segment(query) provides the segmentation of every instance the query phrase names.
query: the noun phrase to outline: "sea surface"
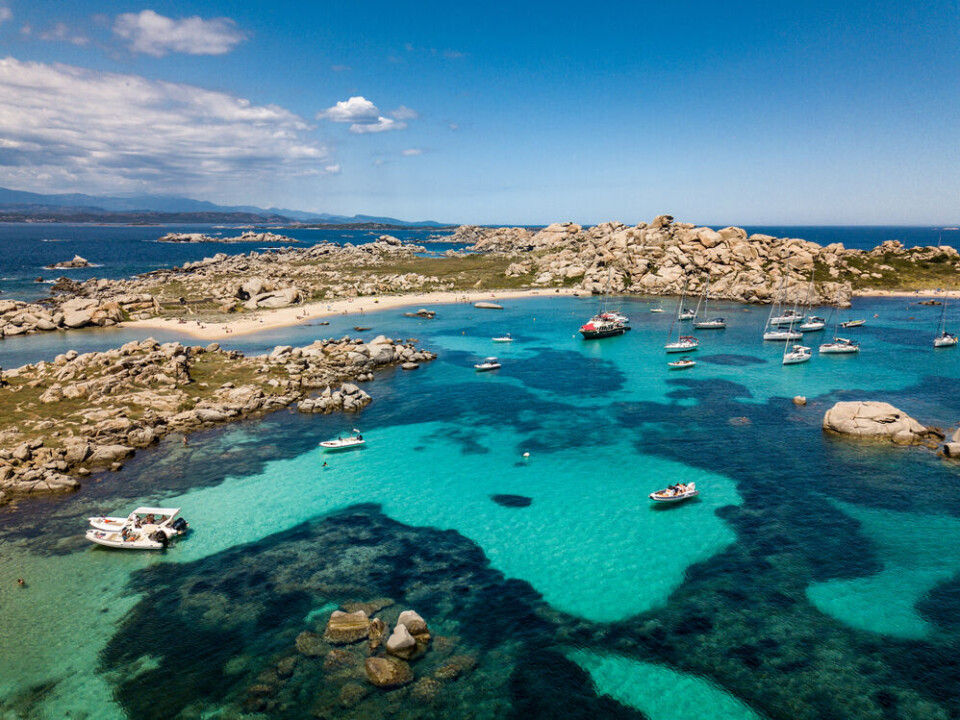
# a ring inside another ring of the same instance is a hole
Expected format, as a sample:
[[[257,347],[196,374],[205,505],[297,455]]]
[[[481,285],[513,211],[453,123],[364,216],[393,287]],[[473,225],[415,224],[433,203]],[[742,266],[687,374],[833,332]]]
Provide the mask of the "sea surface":
[[[576,328],[599,307],[595,298],[543,297],[505,301],[502,312],[440,304],[435,320],[406,318],[397,310],[365,314],[366,337],[414,338],[440,356],[413,373],[388,369],[365,387],[375,401],[359,415],[302,416],[291,410],[191,436],[187,446],[176,435],[136,455],[121,472],[93,475],[79,492],[0,509],[0,718],[638,718],[682,720],[870,718],[922,720],[960,718],[960,466],[926,449],[867,443],[822,434],[822,414],[837,400],[885,399],[920,420],[952,431],[960,418],[960,349],[933,350],[940,309],[905,299],[857,299],[842,319],[865,318],[866,326],[849,331],[864,347],[858,356],[817,356],[804,365],[782,366],[783,345],[760,340],[768,310],[728,302],[711,306],[730,323],[724,331],[701,331],[695,369],[669,372],[663,346],[671,336],[675,300],[655,315],[653,298],[609,299],[607,305],[632,317],[633,332],[600,341],[583,341]],[[334,650],[318,639],[332,610],[350,603],[374,603],[390,623],[401,609],[414,608],[431,624],[432,648],[412,665],[417,681],[401,691],[370,691],[362,672],[363,645]],[[180,506],[193,529],[163,554],[124,553],[92,546],[82,538],[88,515],[126,513],[142,503]],[[52,358],[68,344],[80,351],[112,347],[147,333],[110,329],[5,339],[0,346],[3,367]],[[232,339],[226,345],[250,352],[352,333],[356,317],[334,317],[328,327],[310,324]],[[697,483],[699,499],[668,507],[652,506],[647,493],[680,481]],[[317,443],[357,428],[369,442],[361,450],[325,455]],[[490,354],[501,357],[502,370],[477,374],[472,365]],[[497,345],[490,339],[508,332],[516,341]]]
[[[156,240],[168,232],[201,232],[212,236],[231,237],[239,235],[247,226],[231,227],[208,225],[125,226],[111,225],[25,223],[0,223],[0,292],[5,299],[36,300],[49,295],[49,285],[62,276],[81,281],[91,278],[121,278],[202,259],[219,253],[240,254],[268,249],[255,243],[160,243]],[[886,240],[898,239],[908,246],[947,244],[960,247],[960,232],[930,227],[875,226],[835,227],[785,226],[781,227],[746,227],[747,232],[769,234],[781,237],[798,237],[825,245],[839,241],[849,248],[869,249]],[[370,242],[386,232],[408,242],[420,243],[448,232],[434,228],[416,228],[390,231],[335,229],[295,229],[271,228],[272,232],[299,240],[295,247],[306,247],[323,242],[360,244]],[[64,270],[48,270],[45,266],[71,259],[77,254],[91,262],[93,267]],[[427,246],[430,253],[441,253],[449,249],[463,249],[463,244],[433,242]]]

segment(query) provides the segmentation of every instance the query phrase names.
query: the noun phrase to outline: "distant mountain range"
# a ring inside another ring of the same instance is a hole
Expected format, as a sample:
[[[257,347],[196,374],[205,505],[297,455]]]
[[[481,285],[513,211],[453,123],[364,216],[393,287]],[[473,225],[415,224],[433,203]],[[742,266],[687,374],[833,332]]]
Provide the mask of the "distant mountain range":
[[[223,206],[210,202],[181,197],[144,195],[127,197],[93,196],[84,194],[41,194],[0,187],[0,220],[13,221],[82,222],[196,222],[200,223],[215,222],[338,224],[380,224],[384,225],[440,227],[445,225],[434,221],[410,222],[388,217],[357,215],[351,217],[326,213],[316,213],[280,208],[261,208],[254,206]]]

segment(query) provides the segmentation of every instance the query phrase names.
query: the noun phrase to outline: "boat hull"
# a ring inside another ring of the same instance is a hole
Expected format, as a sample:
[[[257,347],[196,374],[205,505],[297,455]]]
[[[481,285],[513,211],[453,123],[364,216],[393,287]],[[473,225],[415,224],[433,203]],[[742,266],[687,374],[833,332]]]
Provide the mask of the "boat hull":
[[[699,490],[695,490],[690,492],[671,496],[659,496],[655,493],[651,493],[648,498],[657,503],[664,503],[664,504],[681,502],[699,496]]]
[[[945,339],[939,338],[934,340],[934,347],[937,348],[952,347],[958,344],[958,338]]]
[[[707,321],[705,322],[694,322],[693,325],[694,328],[699,330],[720,329],[726,329],[726,323],[721,321]]]
[[[346,443],[342,443],[338,441],[326,441],[319,443],[319,446],[325,450],[330,451],[338,451],[351,449],[361,447],[365,445],[365,440],[355,441],[357,442]]]
[[[840,346],[829,344],[831,345],[821,345],[819,349],[819,354],[854,354],[859,353],[860,349],[859,346]]]
[[[665,346],[665,351],[668,353],[682,353],[695,351],[698,349],[698,345],[687,345],[669,344]]]
[[[626,329],[622,327],[617,327],[617,328],[594,330],[581,329],[580,331],[584,339],[587,340],[599,339],[621,335],[625,333]]]
[[[129,550],[161,550],[165,549],[166,545],[160,542],[151,540],[142,536],[132,540],[124,540],[119,532],[105,532],[100,530],[92,529],[87,531],[85,536],[89,541],[102,546],[116,549]]]
[[[691,368],[696,366],[696,362],[690,361],[692,362],[680,363],[674,362],[668,363],[669,369],[673,371],[677,370],[681,370]]]

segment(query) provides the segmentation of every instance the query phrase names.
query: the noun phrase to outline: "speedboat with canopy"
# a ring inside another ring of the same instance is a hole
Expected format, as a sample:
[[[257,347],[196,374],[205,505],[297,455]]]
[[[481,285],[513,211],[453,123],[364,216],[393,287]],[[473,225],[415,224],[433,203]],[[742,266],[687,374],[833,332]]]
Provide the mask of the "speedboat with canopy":
[[[683,501],[698,496],[699,493],[694,482],[688,483],[679,483],[654,492],[649,495],[650,499],[656,502],[663,503],[674,503]]]
[[[480,372],[489,371],[500,369],[501,365],[497,357],[487,357],[482,363],[476,364],[474,366],[476,370]]]
[[[126,517],[97,516],[88,519],[91,527],[85,534],[86,539],[94,543],[107,547],[132,550],[161,550],[166,548],[172,539],[185,533],[189,524],[179,516],[180,508],[140,507]]]

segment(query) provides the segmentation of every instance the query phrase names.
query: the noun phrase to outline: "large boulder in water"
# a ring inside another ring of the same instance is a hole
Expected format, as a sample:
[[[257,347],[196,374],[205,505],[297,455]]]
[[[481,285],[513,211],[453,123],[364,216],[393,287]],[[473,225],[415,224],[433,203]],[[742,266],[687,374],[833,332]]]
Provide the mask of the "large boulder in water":
[[[931,431],[908,415],[886,402],[872,401],[837,402],[825,413],[822,426],[825,431],[865,438],[888,438],[899,444],[908,444],[924,442]]]
[[[352,613],[347,613],[340,611],[334,611],[329,620],[324,635],[325,640],[333,644],[347,644],[357,642],[368,637],[370,626],[370,621],[366,613],[362,610]]]

